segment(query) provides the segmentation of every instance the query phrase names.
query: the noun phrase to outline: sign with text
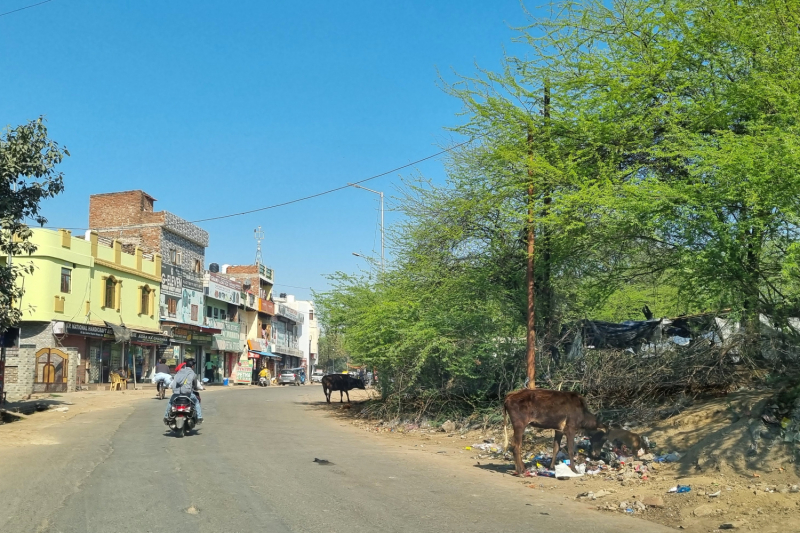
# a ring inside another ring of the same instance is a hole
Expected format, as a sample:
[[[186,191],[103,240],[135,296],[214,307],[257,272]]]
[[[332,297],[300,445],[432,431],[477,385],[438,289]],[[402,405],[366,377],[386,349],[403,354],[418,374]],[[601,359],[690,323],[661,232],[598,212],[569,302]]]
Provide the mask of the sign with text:
[[[240,304],[240,296],[242,287],[241,283],[238,283],[233,280],[211,273],[207,273],[205,283],[205,294],[210,297],[236,305]]]
[[[304,315],[284,304],[280,304],[278,307],[278,314],[293,321],[297,323],[304,323]]]
[[[73,335],[80,335],[89,337],[109,339],[113,340],[114,336],[112,330],[106,327],[80,323],[64,322],[65,329],[65,333]]]
[[[234,384],[250,384],[252,379],[253,364],[252,360],[248,360],[246,356],[240,359],[235,369],[234,378]]]

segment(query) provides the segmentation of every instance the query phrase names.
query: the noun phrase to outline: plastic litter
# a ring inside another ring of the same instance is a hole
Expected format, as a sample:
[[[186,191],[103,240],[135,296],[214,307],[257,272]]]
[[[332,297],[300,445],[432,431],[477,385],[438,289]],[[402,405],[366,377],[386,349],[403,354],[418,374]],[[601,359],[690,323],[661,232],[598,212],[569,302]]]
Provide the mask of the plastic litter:
[[[691,487],[682,485],[678,485],[672,488],[667,492],[672,493],[687,493],[691,491]]]
[[[578,472],[577,474],[571,470],[569,466],[563,463],[560,463],[555,466],[555,477],[558,479],[566,479],[576,477],[580,477],[584,475],[581,468],[577,468]],[[579,467],[583,467],[584,472],[585,470],[585,465],[579,465]]]
[[[708,495],[708,496],[714,498],[712,497],[716,497],[720,496],[721,492],[721,490],[719,490],[716,492]]]
[[[470,448],[481,450],[485,452],[496,453],[503,453],[503,446],[491,443],[480,443],[478,444],[473,444]]]

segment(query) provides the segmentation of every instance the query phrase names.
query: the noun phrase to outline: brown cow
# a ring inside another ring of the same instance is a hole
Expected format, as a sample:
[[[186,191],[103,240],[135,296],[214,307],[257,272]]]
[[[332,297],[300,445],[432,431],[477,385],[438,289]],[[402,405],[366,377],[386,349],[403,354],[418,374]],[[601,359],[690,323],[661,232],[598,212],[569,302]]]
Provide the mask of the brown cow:
[[[512,447],[517,473],[521,475],[525,470],[521,455],[521,448],[525,428],[529,425],[539,428],[555,430],[553,454],[550,469],[554,468],[563,435],[567,435],[567,445],[571,469],[577,473],[574,463],[574,437],[579,428],[592,431],[605,427],[597,421],[596,416],[589,411],[583,398],[578,393],[543,389],[523,389],[507,394],[504,403],[504,429],[506,450],[508,446],[507,424],[509,417],[514,430]]]

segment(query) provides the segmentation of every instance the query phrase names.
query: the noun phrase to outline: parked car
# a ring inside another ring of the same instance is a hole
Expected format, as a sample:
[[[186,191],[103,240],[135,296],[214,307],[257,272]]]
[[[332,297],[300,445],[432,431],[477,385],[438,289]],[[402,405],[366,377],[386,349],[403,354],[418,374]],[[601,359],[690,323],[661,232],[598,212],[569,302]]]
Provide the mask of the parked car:
[[[316,370],[312,373],[311,378],[311,383],[316,382],[321,383],[322,377],[324,377],[325,373],[324,371],[320,370]]]
[[[300,378],[299,374],[295,370],[289,369],[285,369],[281,371],[278,382],[281,385],[291,384],[300,386]]]

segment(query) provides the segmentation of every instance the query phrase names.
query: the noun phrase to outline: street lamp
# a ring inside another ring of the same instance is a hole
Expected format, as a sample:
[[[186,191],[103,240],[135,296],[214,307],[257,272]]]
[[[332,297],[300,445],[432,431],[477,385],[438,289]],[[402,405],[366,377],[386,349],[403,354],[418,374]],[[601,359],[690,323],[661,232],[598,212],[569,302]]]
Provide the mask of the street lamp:
[[[384,193],[367,188],[357,184],[348,183],[348,185],[365,190],[372,193],[376,194],[380,196],[380,204],[381,226],[381,270],[383,274],[385,267],[385,258],[384,251],[385,243],[384,220]],[[360,256],[359,255],[354,253],[354,255]]]

